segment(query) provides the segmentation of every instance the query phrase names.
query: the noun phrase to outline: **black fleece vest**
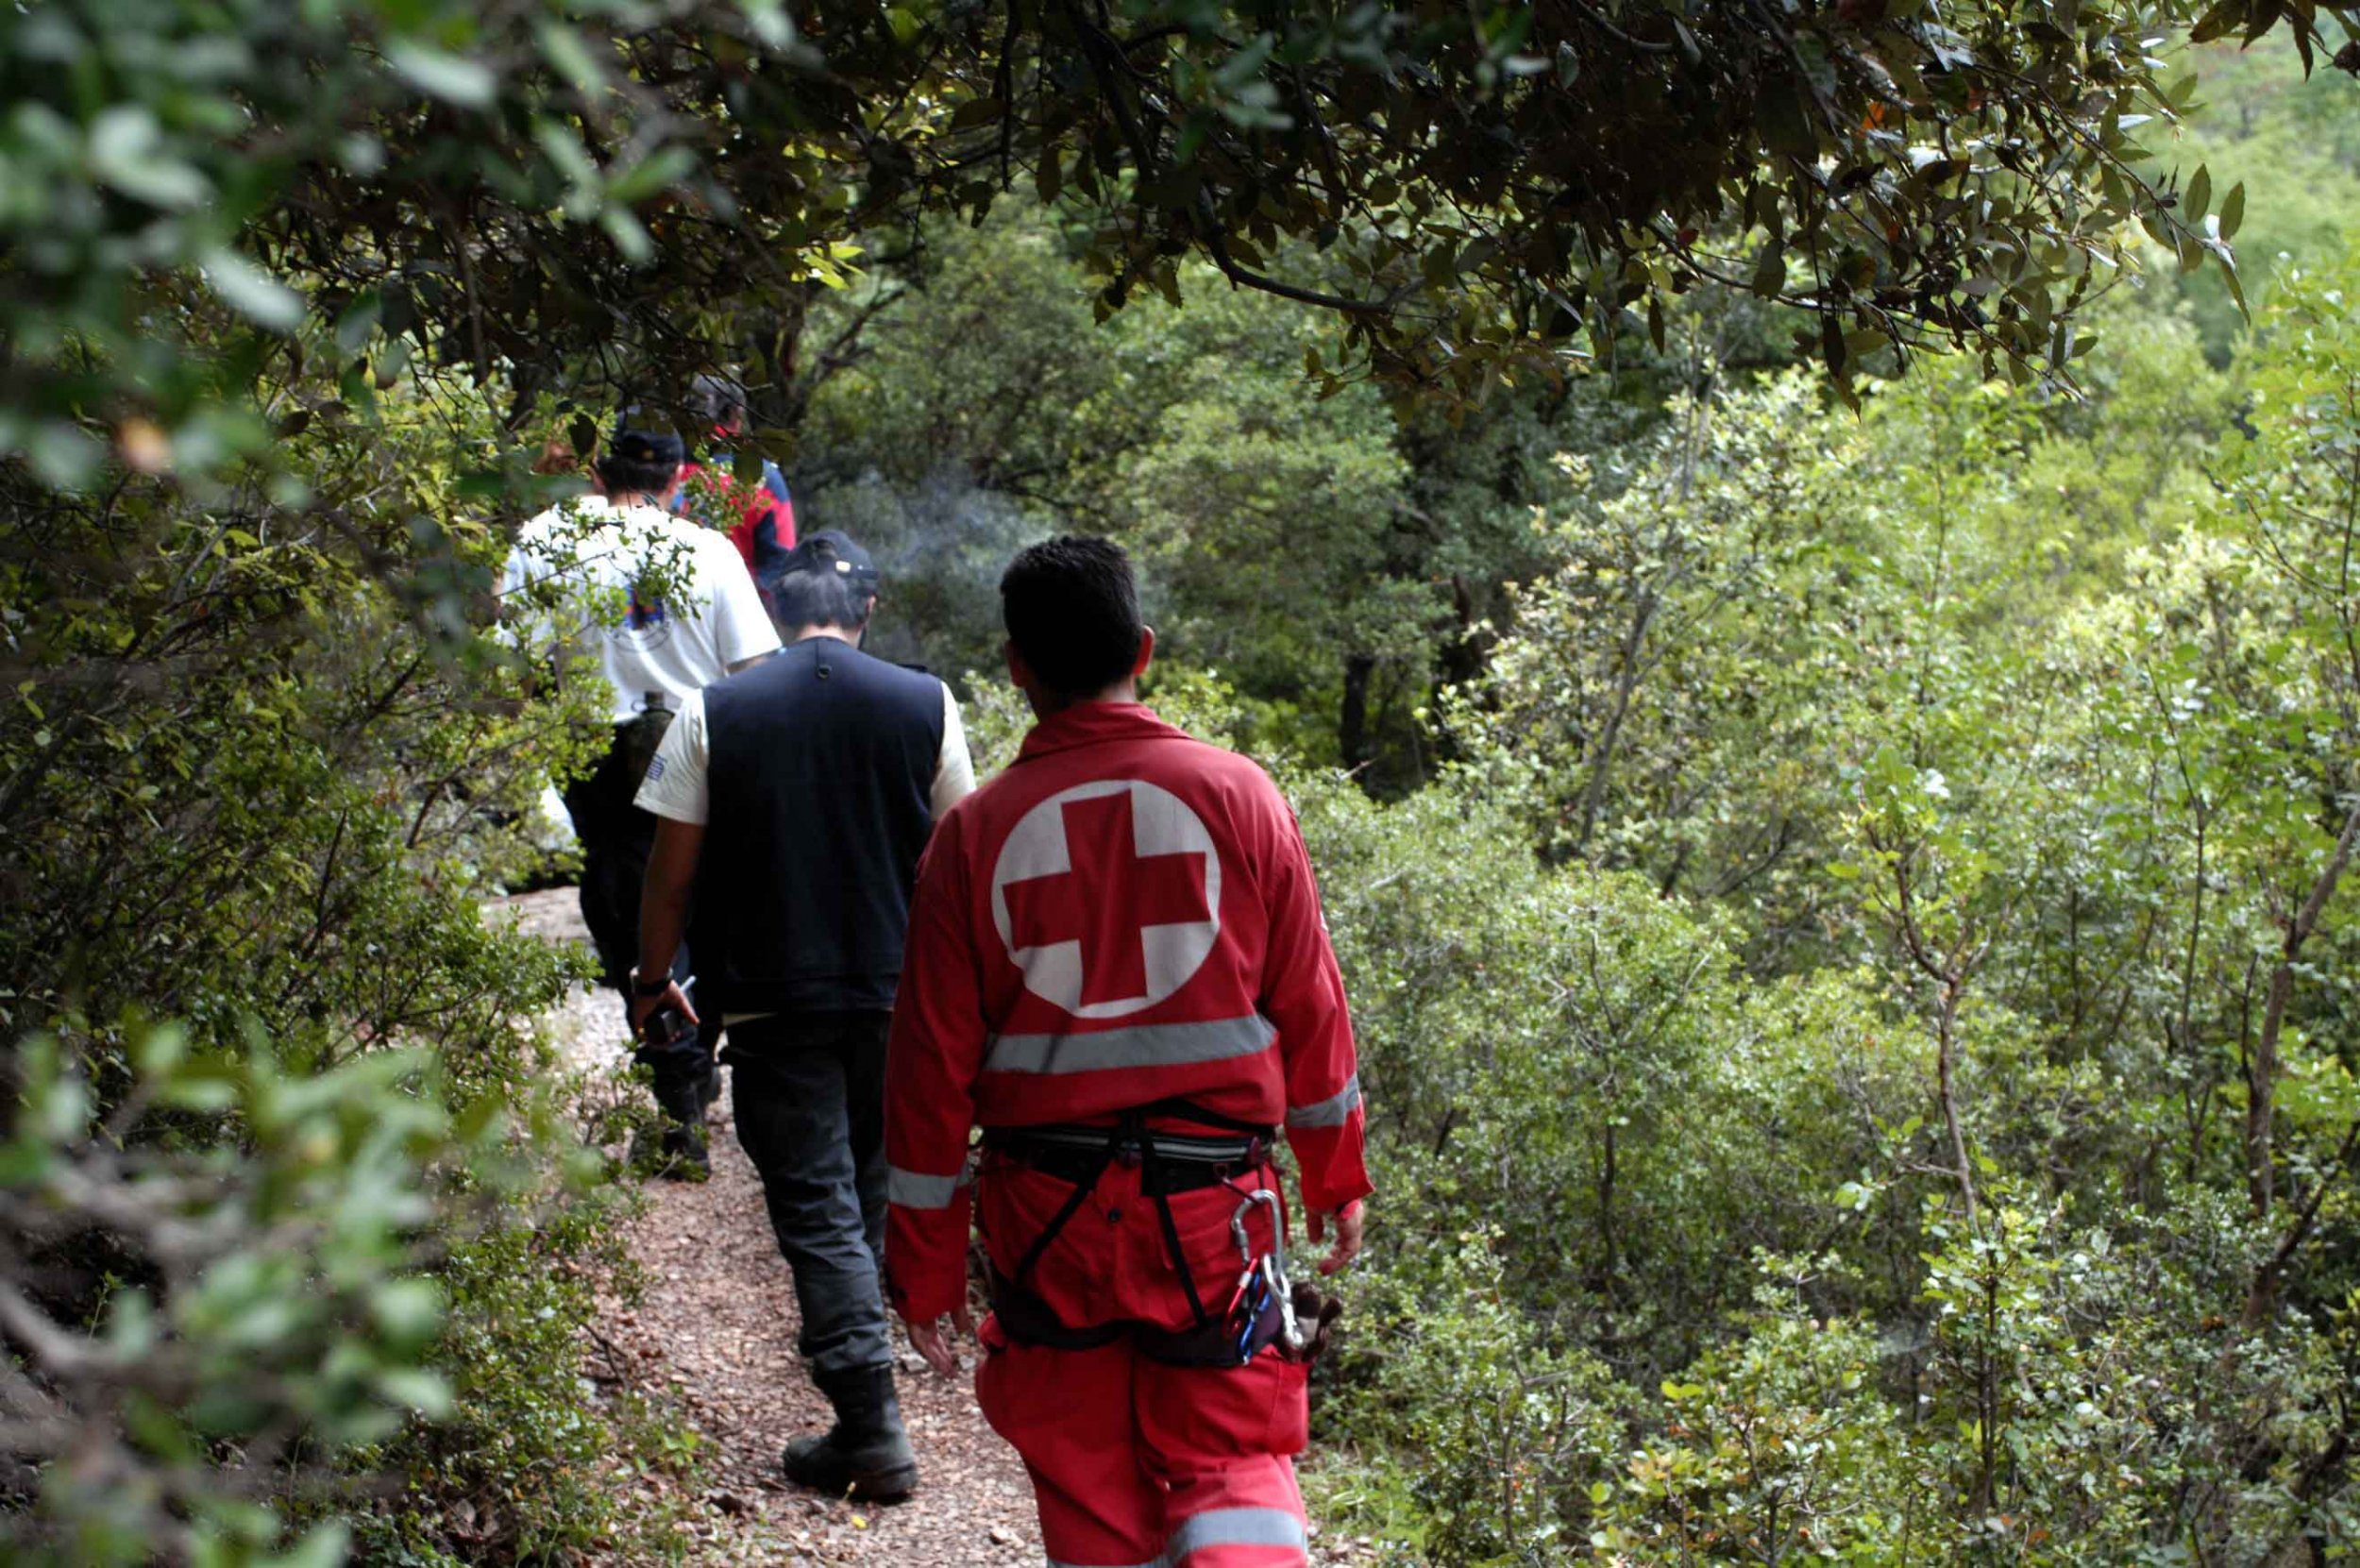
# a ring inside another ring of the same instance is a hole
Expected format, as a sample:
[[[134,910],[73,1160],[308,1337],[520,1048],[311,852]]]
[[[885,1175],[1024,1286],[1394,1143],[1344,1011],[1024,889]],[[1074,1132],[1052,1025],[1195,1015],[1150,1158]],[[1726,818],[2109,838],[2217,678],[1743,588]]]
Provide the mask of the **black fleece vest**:
[[[885,1010],[894,1003],[918,863],[932,827],[931,794],[944,732],[944,691],[938,680],[867,655],[838,639],[816,636],[704,691],[710,750],[710,810],[700,866],[692,951],[700,977],[698,1001],[727,1012]]]

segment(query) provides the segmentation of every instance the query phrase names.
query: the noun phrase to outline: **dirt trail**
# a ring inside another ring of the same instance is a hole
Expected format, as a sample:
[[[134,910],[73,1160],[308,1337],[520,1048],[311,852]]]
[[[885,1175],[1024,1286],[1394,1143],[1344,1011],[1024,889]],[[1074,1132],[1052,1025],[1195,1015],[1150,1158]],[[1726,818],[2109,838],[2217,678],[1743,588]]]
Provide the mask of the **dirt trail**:
[[[778,1472],[779,1452],[795,1436],[826,1429],[831,1412],[801,1370],[793,1349],[799,1322],[788,1272],[769,1229],[758,1178],[736,1142],[727,1093],[714,1108],[712,1180],[703,1184],[649,1182],[650,1210],[629,1228],[629,1250],[648,1274],[648,1290],[636,1307],[615,1307],[600,1332],[611,1353],[592,1358],[606,1398],[629,1391],[666,1395],[685,1408],[708,1450],[706,1495],[693,1499],[700,1561],[774,1568],[865,1563],[955,1568],[1043,1561],[1029,1488],[1014,1454],[988,1428],[974,1403],[970,1377],[945,1379],[923,1369],[907,1351],[897,1383],[921,1469],[921,1488],[908,1502],[885,1508],[833,1502],[787,1485]],[[571,1061],[604,1068],[623,1054],[619,1004],[612,993],[585,991],[570,999],[550,1020],[551,1034]],[[495,904],[495,919],[512,912],[528,929],[555,939],[586,939],[572,889],[555,889]]]

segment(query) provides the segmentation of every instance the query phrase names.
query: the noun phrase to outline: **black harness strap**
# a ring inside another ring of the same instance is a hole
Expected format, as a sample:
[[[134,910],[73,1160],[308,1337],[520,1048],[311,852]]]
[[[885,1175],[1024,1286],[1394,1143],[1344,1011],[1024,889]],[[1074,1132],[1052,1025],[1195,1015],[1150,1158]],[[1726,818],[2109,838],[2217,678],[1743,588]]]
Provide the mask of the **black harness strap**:
[[[1085,1204],[1106,1170],[1128,1145],[1138,1151],[1142,1169],[1142,1184],[1156,1204],[1174,1269],[1182,1277],[1197,1321],[1203,1324],[1206,1316],[1181,1247],[1164,1179],[1165,1157],[1157,1154],[1147,1125],[1149,1118],[1161,1117],[1184,1120],[1245,1136],[1256,1146],[1266,1146],[1273,1129],[1231,1118],[1180,1098],[1171,1098],[1120,1113],[1084,1179],[1075,1180],[1071,1194],[1042,1229],[1020,1263],[1013,1283],[1022,1288],[1047,1249]],[[1247,1164],[1259,1161],[1261,1147],[1249,1147]]]
[[[989,1274],[990,1301],[1002,1326],[1015,1342],[1069,1350],[1092,1349],[1116,1341],[1131,1328],[1120,1321],[1081,1329],[1067,1327],[1037,1294],[1006,1278],[994,1268]]]
[[[1142,1117],[1160,1116],[1180,1119],[1246,1136],[1250,1140],[1247,1162],[1257,1164],[1273,1134],[1273,1128],[1232,1118],[1177,1096],[1154,1103],[1139,1113]],[[1184,1253],[1168,1192],[1158,1192],[1156,1200],[1161,1224],[1173,1267],[1184,1286],[1197,1328],[1201,1330],[1213,1321],[1205,1308]]]
[[[1020,1263],[1013,1283],[1023,1288],[1049,1246],[1087,1200],[1107,1168],[1116,1158],[1126,1132],[1134,1128],[1127,1115],[1110,1130],[1105,1146],[1091,1171],[1087,1182],[1076,1182],[1068,1199],[1043,1228]]]
[[[1240,1135],[1249,1139],[1244,1163],[1250,1169],[1261,1163],[1274,1129],[1222,1115],[1178,1097],[1122,1112],[1067,1199],[1043,1227],[1020,1262],[1013,1280],[991,1273],[992,1298],[1003,1324],[1018,1340],[1064,1348],[1090,1348],[1110,1342],[1129,1327],[1146,1353],[1156,1359],[1183,1365],[1237,1365],[1237,1354],[1225,1346],[1224,1325],[1207,1312],[1184,1252],[1171,1201],[1167,1170],[1171,1157],[1158,1153],[1147,1122],[1154,1117],[1182,1120]],[[1029,1288],[1029,1278],[1052,1243],[1087,1201],[1107,1168],[1127,1150],[1136,1150],[1141,1168],[1142,1190],[1155,1204],[1172,1267],[1183,1284],[1195,1326],[1183,1335],[1168,1335],[1141,1324],[1107,1324],[1087,1329],[1067,1328]],[[1271,1338],[1258,1324],[1255,1351]]]
[[[1150,1142],[1145,1145],[1142,1159],[1142,1184],[1155,1188],[1154,1198],[1173,1270],[1179,1275],[1188,1298],[1195,1324],[1201,1329],[1210,1321],[1184,1253],[1166,1182],[1158,1179],[1161,1172],[1161,1161]]]

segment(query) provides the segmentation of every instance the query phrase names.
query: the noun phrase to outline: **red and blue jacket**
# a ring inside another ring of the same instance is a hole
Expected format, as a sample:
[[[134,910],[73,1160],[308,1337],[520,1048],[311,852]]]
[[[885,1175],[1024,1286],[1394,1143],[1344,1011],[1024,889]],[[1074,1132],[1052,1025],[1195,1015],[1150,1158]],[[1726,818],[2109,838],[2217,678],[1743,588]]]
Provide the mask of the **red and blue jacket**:
[[[714,509],[702,504],[714,487],[698,483],[699,476],[710,471],[731,496],[737,516],[709,515],[702,518],[708,526],[724,530],[743,559],[767,609],[775,611],[770,591],[780,569],[797,543],[797,523],[787,482],[776,464],[765,459],[760,484],[750,491],[737,488],[731,477],[731,459],[727,453],[716,452],[707,463],[691,463],[683,466],[680,509],[708,512]]]

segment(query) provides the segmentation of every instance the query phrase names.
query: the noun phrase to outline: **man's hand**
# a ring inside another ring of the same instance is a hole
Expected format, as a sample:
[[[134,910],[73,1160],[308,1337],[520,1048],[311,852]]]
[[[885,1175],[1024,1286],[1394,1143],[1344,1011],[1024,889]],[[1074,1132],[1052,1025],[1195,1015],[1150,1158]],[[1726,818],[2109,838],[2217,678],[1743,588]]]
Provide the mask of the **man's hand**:
[[[956,1353],[943,1332],[943,1319],[937,1318],[923,1322],[908,1321],[906,1326],[911,1344],[934,1371],[944,1375],[955,1374],[958,1369]],[[949,1320],[952,1332],[961,1337],[972,1336],[973,1328],[969,1310],[962,1305],[951,1314]]]
[[[634,995],[630,1004],[630,1015],[634,1036],[641,1034],[649,1018],[658,1009],[667,1006],[677,1007],[692,1026],[701,1021],[678,981],[668,981],[664,992],[651,997],[641,997]]]
[[[1315,1246],[1325,1239],[1327,1227],[1332,1223],[1334,1230],[1334,1244],[1328,1256],[1318,1265],[1321,1275],[1332,1275],[1349,1264],[1360,1252],[1363,1240],[1363,1205],[1356,1199],[1336,1212],[1324,1214],[1315,1209],[1308,1214],[1308,1236]]]

